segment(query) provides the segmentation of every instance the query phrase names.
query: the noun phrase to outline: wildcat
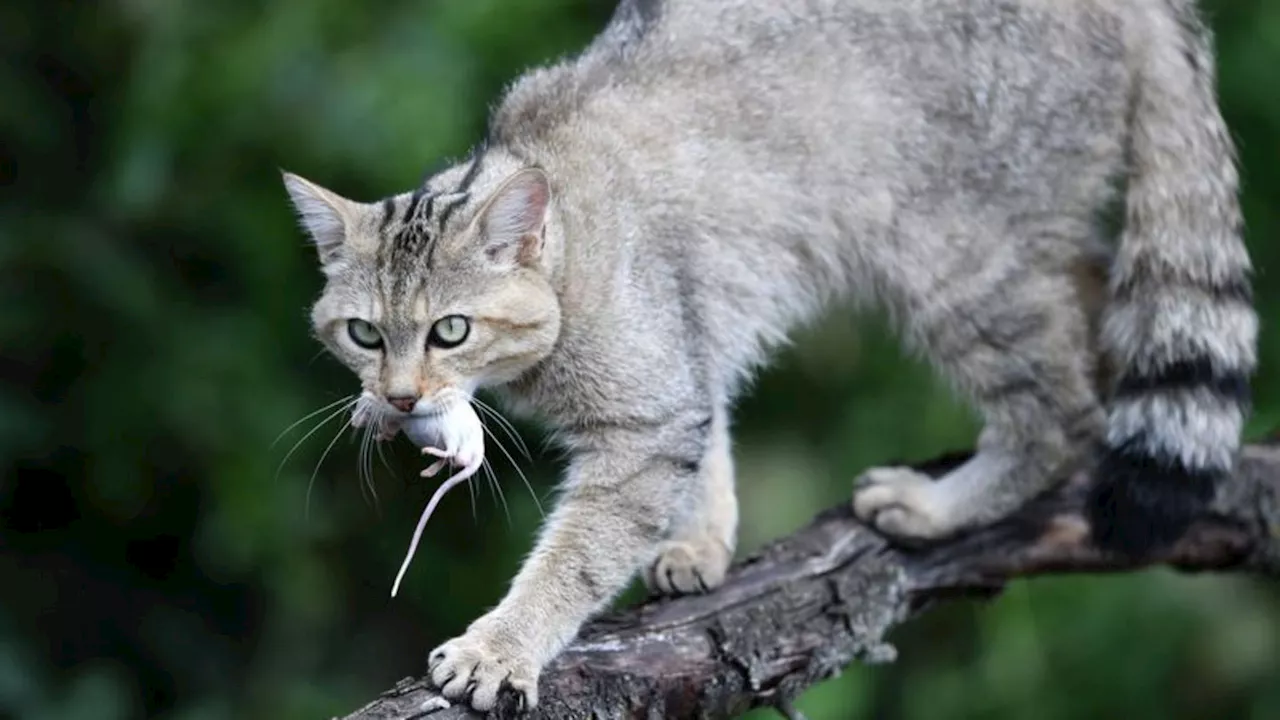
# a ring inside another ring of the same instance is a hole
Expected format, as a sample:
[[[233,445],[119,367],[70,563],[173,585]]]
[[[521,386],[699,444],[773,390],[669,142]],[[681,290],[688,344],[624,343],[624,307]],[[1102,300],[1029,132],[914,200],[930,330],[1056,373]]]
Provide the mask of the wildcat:
[[[355,202],[292,174],[284,180],[328,280],[312,314],[316,335],[355,373],[385,419],[436,413],[441,398],[488,387],[549,423],[570,453],[562,496],[502,602],[430,655],[430,677],[446,696],[487,710],[505,685],[533,707],[541,668],[640,570],[651,587],[666,593],[706,591],[721,583],[734,551],[737,521],[729,410],[745,381],[792,329],[835,302],[875,303],[894,319],[907,346],[925,356],[979,411],[985,423],[973,458],[936,482],[908,468],[870,468],[855,483],[853,511],[872,528],[899,541],[932,541],[1000,519],[1084,462],[1096,468],[1089,512],[1095,542],[1113,553],[1148,556],[1176,540],[1233,468],[1248,407],[1257,333],[1232,144],[1217,105],[1211,40],[1190,0],[623,0],[608,26],[580,55],[520,76],[494,108],[485,142],[468,157],[412,190],[371,203]],[[1119,243],[1110,243],[1103,218],[1113,204],[1124,208]]]

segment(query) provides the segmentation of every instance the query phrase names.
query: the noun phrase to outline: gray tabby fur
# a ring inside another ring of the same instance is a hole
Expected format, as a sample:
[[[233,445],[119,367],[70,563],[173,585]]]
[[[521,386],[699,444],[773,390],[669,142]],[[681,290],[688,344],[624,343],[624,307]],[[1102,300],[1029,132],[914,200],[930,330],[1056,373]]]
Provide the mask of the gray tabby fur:
[[[1235,462],[1254,364],[1257,320],[1249,298],[1250,262],[1242,243],[1233,148],[1216,104],[1211,43],[1190,0],[623,0],[608,28],[578,57],[526,73],[511,86],[493,113],[487,142],[465,161],[428,179],[422,188],[369,204],[350,201],[290,174],[285,179],[306,228],[317,242],[328,283],[313,312],[316,333],[376,397],[419,398],[411,413],[430,413],[441,392],[492,387],[553,426],[570,455],[562,496],[502,602],[431,655],[431,675],[446,696],[488,709],[505,683],[534,705],[540,669],[639,572],[660,592],[701,592],[720,583],[734,551],[737,519],[729,429],[730,405],[744,382],[793,328],[837,301],[875,304],[893,315],[905,339],[975,404],[985,422],[976,457],[937,483],[904,468],[871,468],[856,481],[854,511],[876,530],[901,541],[935,540],[1004,517],[1080,462],[1102,462],[1091,508],[1097,541],[1118,552],[1142,555],[1173,541]],[[450,313],[471,317],[471,336],[459,348],[426,348],[428,327]],[[387,340],[377,353],[354,346],[343,328],[352,316],[372,322]],[[1126,220],[1117,248],[1107,243],[1102,216],[1118,204]]]

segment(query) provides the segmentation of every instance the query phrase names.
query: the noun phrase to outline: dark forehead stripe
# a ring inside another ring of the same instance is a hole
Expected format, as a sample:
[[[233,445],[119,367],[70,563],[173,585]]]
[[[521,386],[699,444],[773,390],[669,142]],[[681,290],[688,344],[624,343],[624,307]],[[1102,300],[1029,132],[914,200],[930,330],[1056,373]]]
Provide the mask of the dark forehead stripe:
[[[429,226],[434,207],[435,195],[426,196],[426,203],[422,204],[423,195],[415,194],[415,201],[411,203],[415,212],[412,216],[406,214],[406,221],[393,240],[392,249],[393,262],[397,261],[404,262],[419,254],[425,247],[431,237]],[[422,212],[417,212],[420,205]]]
[[[467,202],[470,198],[470,193],[464,193],[450,199],[441,211],[439,223],[442,229],[456,209]]]
[[[467,169],[456,190],[455,193],[466,193],[477,178],[487,149],[487,143],[481,143],[477,148],[473,150],[471,162]]]
[[[435,234],[431,233],[429,226],[437,196],[433,194],[427,198],[422,214],[418,239],[419,245],[428,243],[434,245],[435,239]],[[422,249],[419,246],[418,250]]]
[[[439,221],[439,226],[442,232],[453,214],[460,207],[468,202],[470,198],[470,188],[479,175],[488,146],[487,142],[483,142],[472,151],[472,159],[451,198],[447,202],[441,210]],[[434,253],[436,244],[433,240],[427,254],[427,267],[431,270],[434,266]]]
[[[393,237],[383,239],[379,252],[379,265],[391,271],[391,275],[403,278],[412,273],[405,272],[424,259],[428,269],[433,268],[437,237],[431,230],[437,194],[431,191],[428,182],[424,182],[412,194],[406,206],[401,227]],[[438,227],[442,230],[455,210],[469,199],[468,188],[477,180],[488,144],[482,143],[471,152],[471,159],[456,190],[446,194],[452,196],[443,207],[438,220]],[[386,199],[380,230],[384,232],[389,225],[394,211],[394,202]]]
[[[383,200],[381,206],[384,213],[378,227],[379,242],[376,254],[376,264],[379,269],[385,268],[388,263],[388,256],[391,244],[387,237],[387,231],[392,221],[396,211],[396,202],[393,196]]]
[[[382,207],[383,215],[378,228],[379,233],[384,233],[393,217],[395,209],[395,202],[393,197],[384,198],[381,205]]]
[[[427,193],[426,186],[420,186],[413,191],[410,201],[407,206],[403,220],[406,224],[411,222],[425,193]]]
[[[442,206],[437,225],[440,234],[444,233],[448,222],[454,212],[471,198],[469,193],[463,193],[458,195],[451,195],[442,201]],[[434,256],[439,237],[433,237],[430,241],[427,249],[426,264],[428,270],[434,270]]]
[[[400,285],[401,281],[416,275],[413,271],[421,261],[423,251],[431,241],[430,227],[436,196],[424,187],[420,187],[412,196],[402,224],[393,236],[383,238],[379,253],[379,264],[385,273],[396,279],[395,284]]]

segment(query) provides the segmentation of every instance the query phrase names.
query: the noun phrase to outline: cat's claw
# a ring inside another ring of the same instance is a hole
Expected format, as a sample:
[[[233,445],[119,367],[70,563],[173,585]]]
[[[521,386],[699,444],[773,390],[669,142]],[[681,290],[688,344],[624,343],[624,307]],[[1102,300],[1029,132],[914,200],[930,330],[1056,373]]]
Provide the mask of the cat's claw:
[[[440,695],[432,695],[423,701],[416,710],[421,714],[428,714],[451,708],[452,706],[449,700]]]
[[[516,644],[494,632],[473,627],[467,633],[436,648],[429,656],[428,672],[431,682],[447,699],[466,702],[474,709],[481,712],[493,709],[500,691],[505,687],[517,691],[522,709],[531,709],[537,705],[537,682],[541,667],[531,658],[527,658],[514,651]]]
[[[695,540],[670,540],[660,544],[657,558],[644,572],[645,585],[650,589],[666,595],[677,595],[710,592],[722,584],[731,559],[730,553],[723,545],[709,537]]]

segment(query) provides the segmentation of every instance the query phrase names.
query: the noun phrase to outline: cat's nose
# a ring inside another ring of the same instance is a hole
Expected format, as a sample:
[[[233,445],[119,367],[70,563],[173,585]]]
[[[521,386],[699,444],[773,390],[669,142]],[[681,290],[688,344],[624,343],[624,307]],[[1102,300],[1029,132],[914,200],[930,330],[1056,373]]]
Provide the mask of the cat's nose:
[[[389,404],[401,411],[407,413],[412,411],[421,395],[404,395],[402,396],[389,396],[386,398]]]

